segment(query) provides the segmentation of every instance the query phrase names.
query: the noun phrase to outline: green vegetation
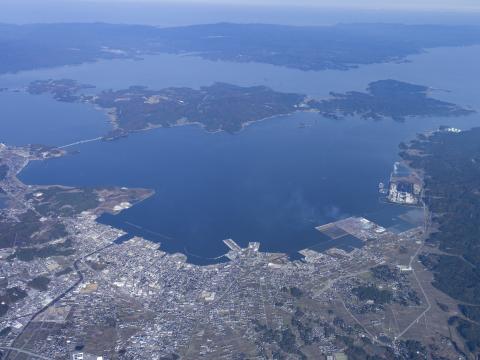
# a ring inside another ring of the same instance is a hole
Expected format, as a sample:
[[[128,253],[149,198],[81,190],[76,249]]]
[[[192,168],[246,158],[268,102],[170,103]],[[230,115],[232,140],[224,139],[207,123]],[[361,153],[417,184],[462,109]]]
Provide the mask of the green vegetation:
[[[290,289],[289,290],[291,295],[296,298],[299,298],[303,296],[303,291],[297,287],[290,287]]]
[[[419,52],[424,48],[440,46],[449,46],[468,43],[478,43],[480,35],[479,27],[411,26],[395,24],[342,24],[331,26],[308,27],[259,24],[236,24],[220,23],[209,25],[198,25],[164,29],[162,42],[159,47],[162,50],[175,53],[193,53],[206,59],[265,63],[303,70],[314,70],[335,69],[348,70],[359,65],[394,61]]]
[[[346,355],[347,355],[349,360],[385,360],[386,358],[381,356],[375,355],[371,355],[365,351],[364,347],[352,345],[349,345],[346,351]]]
[[[116,127],[104,139],[112,139],[123,136],[133,131],[143,130],[152,127],[168,127],[180,124],[196,123],[203,125],[208,132],[222,130],[233,133],[240,130],[246,124],[275,116],[290,114],[296,111],[318,111],[321,115],[335,119],[352,115],[359,115],[364,118],[377,120],[387,117],[402,121],[409,116],[455,116],[466,115],[472,112],[456,105],[427,97],[427,87],[391,80],[383,80],[369,84],[368,93],[350,92],[343,94],[333,94],[333,98],[325,100],[307,100],[305,95],[290,93],[282,93],[263,86],[243,87],[222,83],[202,87],[198,90],[189,88],[169,88],[158,90],[153,90],[140,86],[133,86],[127,89],[105,91],[95,96],[78,96],[72,94],[88,86],[80,85],[73,80],[48,80],[33,82],[30,86],[30,92],[35,93],[50,92],[59,100],[92,102],[98,106],[111,111],[114,116]]]
[[[86,262],[92,269],[96,271],[100,271],[104,270],[107,266],[105,263],[91,260],[87,260]]]
[[[22,247],[26,247],[54,240],[66,236],[67,232],[63,224],[55,221],[40,222],[40,216],[30,210],[18,216],[18,221],[11,219],[3,219],[0,223],[0,249],[15,246]]]
[[[255,324],[255,329],[259,334],[259,341],[267,343],[276,343],[282,352],[298,355],[302,359],[306,359],[306,357],[301,351],[297,344],[297,340],[296,336],[289,327],[283,330],[275,330],[268,327],[256,321]],[[278,355],[279,356],[283,355],[280,352]]]
[[[473,323],[457,317],[452,317],[449,321],[451,325],[455,325],[458,332],[462,337],[464,339],[469,351],[474,352],[480,351],[480,325],[476,323]]]
[[[158,126],[167,127],[175,125],[180,121],[202,124],[209,131],[224,130],[230,132],[239,131],[245,123],[256,121],[273,116],[293,113],[305,97],[302,95],[276,92],[264,86],[243,87],[222,83],[216,83],[210,86],[202,87],[198,90],[187,88],[169,88],[157,91],[137,86],[125,90],[107,91],[100,94],[94,100],[95,104],[101,107],[115,110],[117,124],[119,128],[127,132],[145,129],[151,126]]]
[[[316,341],[318,341],[318,337],[315,336],[313,332],[312,319],[306,316],[303,311],[298,307],[291,320],[291,324],[297,331],[302,342],[306,345],[312,345]]]
[[[73,269],[72,267],[67,267],[55,273],[55,276],[59,277],[70,273],[74,270]]]
[[[47,258],[53,256],[69,256],[75,253],[75,250],[71,247],[72,245],[71,240],[64,241],[66,242],[40,247],[23,247],[17,248],[13,254],[8,258],[11,259],[16,258],[22,261],[31,261],[37,258]]]
[[[430,211],[434,213],[434,221],[439,225],[439,231],[431,235],[429,241],[437,244],[447,255],[428,255],[421,257],[422,263],[435,273],[434,285],[438,288],[457,300],[480,305],[480,227],[480,199],[478,195],[480,187],[480,149],[478,145],[480,138],[480,128],[476,128],[469,131],[454,133],[443,131],[437,132],[428,137],[420,137],[410,144],[410,149],[415,151],[402,152],[402,156],[411,162],[412,167],[424,170],[428,175],[425,179],[426,201]]]
[[[68,79],[62,79],[60,80],[39,80],[31,82],[27,88],[27,91],[31,94],[36,94],[51,93],[56,101],[69,102],[74,102],[79,100],[81,98],[75,94],[82,90],[88,89],[90,88],[94,88],[94,86],[81,84],[74,80]]]
[[[48,286],[51,281],[48,277],[42,276],[38,276],[28,282],[28,286],[32,288],[40,291],[44,291],[48,290]]]
[[[17,287],[12,287],[0,292],[0,316],[2,316],[8,311],[9,307],[9,305],[13,304],[23,299],[27,296],[27,293],[23,290]]]
[[[346,116],[358,115],[365,119],[380,120],[384,118],[391,118],[397,121],[404,121],[406,117],[417,116],[455,116],[468,115],[474,111],[464,109],[454,104],[434,99],[428,96],[428,87],[392,80],[381,80],[369,84],[367,93],[353,91],[342,94],[332,93],[333,98],[321,101],[313,101],[309,102],[310,106],[318,110],[324,115],[335,119]]]
[[[423,264],[435,273],[434,286],[458,300],[476,304],[480,304],[480,274],[477,268],[467,262],[460,257],[454,256],[449,256],[427,255],[420,258]],[[432,238],[436,238],[435,234]]]
[[[388,282],[388,281],[397,280],[399,277],[398,271],[397,269],[393,269],[387,265],[380,265],[370,269],[374,277],[380,280]]]
[[[258,62],[305,70],[342,69],[346,70],[364,64],[396,61],[412,54],[420,53],[423,49],[444,46],[466,46],[480,43],[480,28],[475,26],[408,25],[394,24],[343,24],[332,26],[294,26],[251,24],[235,24],[223,23],[170,28],[160,28],[151,26],[96,24],[59,24],[0,25],[0,53],[9,55],[0,60],[0,73],[91,62],[99,59],[132,58],[140,54],[165,52],[170,53],[188,53],[208,59],[241,62]]]
[[[480,305],[480,156],[480,127],[459,133],[439,131],[428,136],[421,136],[409,145],[409,149],[402,152],[402,156],[411,162],[412,167],[424,170],[427,175],[425,179],[426,196],[425,201],[434,215],[434,220],[438,225],[438,231],[432,234],[429,241],[437,245],[445,254],[427,254],[421,257],[421,262],[434,273],[433,285],[458,301],[468,303],[468,305],[460,304],[460,309],[465,317],[473,321],[478,321],[480,314],[479,307],[473,305]],[[457,331],[464,339],[470,351],[480,351],[480,326],[476,323],[460,318],[453,318],[450,324],[456,324]]]
[[[460,310],[464,316],[478,323],[480,323],[480,306],[475,306],[460,304],[459,307]]]
[[[37,191],[43,195],[36,197],[32,193],[28,197],[34,201],[35,209],[41,214],[45,216],[52,215],[72,216],[86,210],[90,210],[96,208],[99,204],[98,197],[94,189],[87,188],[77,189],[54,186]]]
[[[400,351],[402,352],[406,359],[417,360],[426,360],[427,358],[427,353],[426,349],[419,341],[413,340],[405,340],[407,341],[402,341],[400,344]]]
[[[442,311],[447,312],[449,311],[449,306],[447,304],[441,303],[437,301],[436,302],[438,306]]]
[[[376,302],[374,303],[380,304],[384,304],[392,302],[393,295],[391,291],[387,290],[380,289],[373,285],[369,285],[367,286],[360,286],[352,289],[353,294],[354,294],[361,300],[372,300]]]
[[[11,331],[12,330],[11,327],[6,327],[1,330],[0,331],[0,337],[4,337],[8,335]],[[1,311],[0,309],[0,313],[1,315]]]

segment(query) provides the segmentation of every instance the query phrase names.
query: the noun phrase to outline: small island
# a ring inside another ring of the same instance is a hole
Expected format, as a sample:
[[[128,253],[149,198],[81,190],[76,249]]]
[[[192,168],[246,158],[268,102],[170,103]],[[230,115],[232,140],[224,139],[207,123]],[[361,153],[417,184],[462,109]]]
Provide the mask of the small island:
[[[312,101],[308,104],[317,110],[324,116],[336,119],[348,116],[359,116],[365,119],[376,120],[380,120],[386,118],[390,118],[396,121],[404,121],[408,117],[429,117],[434,116],[447,117],[468,115],[475,111],[463,108],[457,105],[447,102],[435,99],[430,97],[431,89],[425,86],[412,84],[394,80],[380,80],[369,84],[366,92],[351,91],[344,94],[331,93],[331,99],[320,101]]]
[[[127,89],[103,91],[95,95],[79,94],[83,90],[93,86],[80,84],[71,79],[37,81],[33,82],[26,90],[32,94],[50,93],[58,101],[90,103],[109,114],[114,129],[104,137],[108,140],[120,137],[132,132],[159,127],[167,127],[191,124],[198,124],[210,132],[223,131],[234,133],[251,123],[269,118],[301,111],[317,112],[326,118],[339,119],[351,116],[359,116],[364,119],[375,120],[390,118],[396,121],[403,121],[409,117],[421,117],[440,116],[447,117],[467,115],[475,111],[457,105],[430,97],[431,89],[425,86],[411,84],[394,80],[383,80],[370,83],[366,92],[351,91],[344,94],[332,93],[329,99],[313,99],[303,94],[277,92],[265,86],[244,87],[223,83],[216,83],[196,89],[184,87],[174,87],[156,90],[141,86],[132,86]]]
[[[31,82],[27,88],[27,92],[31,94],[37,94],[50,93],[57,101],[68,102],[72,102],[79,101],[80,97],[76,95],[79,91],[89,89],[95,88],[95,86],[86,84],[81,84],[74,80],[68,79],[53,80],[39,80]]]

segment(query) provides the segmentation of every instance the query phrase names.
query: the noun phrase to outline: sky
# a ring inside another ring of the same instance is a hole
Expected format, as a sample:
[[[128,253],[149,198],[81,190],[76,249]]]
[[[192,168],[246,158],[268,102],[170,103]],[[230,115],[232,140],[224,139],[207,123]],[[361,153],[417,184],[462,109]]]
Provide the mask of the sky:
[[[433,23],[438,24],[465,24],[480,25],[480,0],[0,0],[0,23],[9,23],[94,22],[145,24],[159,26],[176,26],[227,21],[241,23],[271,23],[293,25],[330,25],[338,23],[365,22],[391,22],[413,24]]]
[[[300,6],[363,9],[381,9],[386,10],[391,9],[414,10],[461,11],[480,11],[480,0],[175,0],[176,4],[180,2],[198,4],[212,3],[225,5],[229,4],[238,5],[286,6]],[[139,2],[139,0],[84,0],[84,1],[125,2]],[[140,0],[141,1],[155,3],[164,3],[173,2],[173,0]],[[66,1],[79,1],[77,0],[63,0]]]

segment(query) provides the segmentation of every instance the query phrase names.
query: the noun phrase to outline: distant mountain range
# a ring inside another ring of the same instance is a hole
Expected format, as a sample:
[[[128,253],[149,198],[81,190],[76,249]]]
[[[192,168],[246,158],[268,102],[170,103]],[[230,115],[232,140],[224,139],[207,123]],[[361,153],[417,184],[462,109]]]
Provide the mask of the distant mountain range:
[[[335,69],[346,70],[366,64],[406,60],[407,56],[418,53],[430,48],[450,46],[464,46],[480,44],[480,26],[407,25],[397,24],[341,24],[333,26],[304,27],[261,24],[240,24],[224,23],[167,28],[135,25],[119,25],[100,23],[56,23],[21,25],[0,24],[0,73],[16,72],[38,68],[77,64],[104,59],[137,57],[148,54],[165,53],[193,54],[206,59],[242,62],[257,62],[304,70],[314,70]]]

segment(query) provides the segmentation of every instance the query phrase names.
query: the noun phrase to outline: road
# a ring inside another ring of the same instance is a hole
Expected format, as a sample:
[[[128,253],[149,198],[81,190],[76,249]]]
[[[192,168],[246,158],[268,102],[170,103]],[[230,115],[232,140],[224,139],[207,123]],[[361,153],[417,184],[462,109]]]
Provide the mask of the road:
[[[29,351],[14,347],[0,347],[0,350],[7,350],[8,352],[7,356],[11,351],[13,351],[25,354],[38,359],[52,360],[53,359],[34,353]]]
[[[71,143],[66,145],[60,146],[59,145],[58,149],[62,149],[73,146],[77,145],[91,142],[98,141],[104,138],[102,137],[98,137],[96,138],[83,140]]]
[[[424,202],[423,204],[424,216],[424,230],[422,242],[415,252],[410,258],[408,266],[412,269],[412,273],[425,299],[427,306],[423,312],[418,316],[409,324],[401,331],[395,336],[395,340],[397,340],[407,333],[422,317],[426,316],[427,312],[432,308],[431,303],[417,275],[413,266],[413,262],[417,259],[419,254],[423,248],[425,241],[428,236],[431,222],[430,214]],[[344,308],[354,320],[357,324],[361,326],[364,331],[368,334],[373,341],[379,343],[383,345],[388,346],[388,345],[379,340],[376,336],[372,334],[348,308],[342,299],[340,299]],[[327,284],[328,285],[319,291],[320,293],[337,281],[343,278],[347,278],[355,274],[350,275],[345,275],[334,280],[330,280]]]
[[[74,260],[73,266],[78,275],[78,279],[69,287],[50,302],[35,313],[33,315],[26,325],[25,325],[20,333],[16,337],[12,344],[15,345],[15,342],[18,340],[28,327],[35,319],[39,315],[45,311],[63,298],[80,284],[84,280],[84,276],[80,270],[78,264],[84,259],[107,248],[112,246],[114,243],[110,243],[85,255],[78,259]],[[5,359],[8,359],[11,350],[19,351],[24,349],[12,347],[11,349],[5,348],[7,352],[4,356]],[[28,352],[26,349],[20,352]]]
[[[424,316],[426,316],[426,314],[431,308],[431,304],[427,295],[419,279],[418,278],[414,268],[412,265],[414,260],[417,259],[420,252],[423,249],[425,241],[428,236],[430,227],[430,215],[428,209],[423,201],[424,219],[424,232],[422,242],[415,253],[411,256],[409,263],[409,267],[411,267],[412,272],[423,295],[425,299],[427,304],[427,308],[415,319],[402,331],[394,338],[397,339],[401,337],[415,324]]]

